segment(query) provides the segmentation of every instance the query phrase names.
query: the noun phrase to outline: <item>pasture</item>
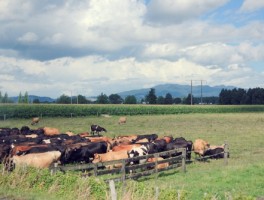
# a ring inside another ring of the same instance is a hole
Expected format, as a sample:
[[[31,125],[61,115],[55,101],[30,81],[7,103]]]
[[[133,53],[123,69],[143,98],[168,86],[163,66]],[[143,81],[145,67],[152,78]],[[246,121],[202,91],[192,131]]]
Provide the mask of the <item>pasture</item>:
[[[214,145],[221,145],[225,140],[229,144],[230,158],[226,167],[223,160],[211,160],[208,162],[199,162],[197,161],[187,165],[187,172],[185,173],[175,169],[160,173],[157,179],[154,175],[136,180],[126,181],[126,185],[125,190],[122,184],[117,183],[118,199],[155,199],[155,189],[158,188],[159,192],[158,199],[207,199],[256,199],[264,196],[264,114],[260,112],[255,113],[212,113],[208,114],[204,113],[169,115],[145,115],[127,116],[127,124],[118,125],[119,116],[99,117],[55,118],[49,118],[43,117],[39,124],[32,126],[30,119],[9,119],[5,121],[0,121],[0,127],[16,127],[20,128],[26,125],[33,129],[46,126],[58,128],[62,132],[70,131],[77,133],[89,131],[91,124],[99,124],[107,129],[107,133],[103,134],[112,137],[121,135],[140,134],[150,134],[155,133],[161,136],[183,137],[189,140],[194,140],[198,138],[202,138]],[[0,186],[0,197],[8,194],[13,197],[21,197],[22,194],[24,199],[44,199],[48,196],[52,199],[99,199],[110,199],[108,184],[104,184],[100,177],[94,178],[83,179],[77,173],[58,174],[53,177],[46,171],[39,172],[33,169],[33,174],[26,172],[13,172],[10,174],[1,173]],[[20,177],[24,177],[22,181]]]

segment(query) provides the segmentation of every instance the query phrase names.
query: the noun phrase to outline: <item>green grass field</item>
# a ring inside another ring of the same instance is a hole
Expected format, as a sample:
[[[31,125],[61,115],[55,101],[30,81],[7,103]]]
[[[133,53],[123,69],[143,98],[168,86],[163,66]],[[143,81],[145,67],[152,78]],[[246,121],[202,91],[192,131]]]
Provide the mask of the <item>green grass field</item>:
[[[30,119],[9,119],[5,121],[0,121],[0,127],[16,127],[20,128],[25,125],[31,128],[36,128],[46,126],[55,127],[59,128],[61,132],[72,131],[76,133],[88,131],[91,124],[98,124],[106,128],[108,131],[105,135],[112,137],[120,135],[139,134],[148,134],[155,133],[160,136],[171,135],[174,137],[182,136],[189,140],[194,140],[198,138],[204,139],[215,145],[222,145],[225,141],[229,144],[230,156],[227,167],[222,160],[212,160],[209,162],[195,162],[187,165],[187,172],[183,173],[180,169],[167,171],[159,174],[158,178],[154,175],[143,178],[136,181],[132,180],[126,182],[126,188],[117,183],[117,187],[119,199],[142,199],[146,200],[155,198],[155,190],[158,186],[159,195],[158,199],[200,199],[256,199],[260,197],[264,198],[264,113],[226,113],[224,114],[192,114],[127,116],[127,124],[122,125],[118,125],[119,116],[101,117],[63,118],[42,118],[41,122],[36,126],[30,126]],[[48,196],[51,199],[110,199],[110,195],[108,185],[103,183],[101,177],[86,179],[81,178],[75,173],[59,174],[50,178],[49,172],[36,170],[33,170],[32,174],[24,172],[14,172],[10,174],[4,174],[0,175],[0,197],[4,195],[8,195],[14,198],[19,197],[22,199],[44,199]],[[24,180],[20,180],[21,175]],[[34,183],[27,183],[31,181]]]

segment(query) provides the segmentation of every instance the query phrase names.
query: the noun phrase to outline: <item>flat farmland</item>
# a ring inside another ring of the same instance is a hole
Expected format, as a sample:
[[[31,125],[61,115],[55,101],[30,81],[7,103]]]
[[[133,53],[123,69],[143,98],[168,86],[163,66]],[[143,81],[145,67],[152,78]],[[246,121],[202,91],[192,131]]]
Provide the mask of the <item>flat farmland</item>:
[[[126,181],[125,193],[121,183],[116,185],[119,199],[177,199],[178,197],[182,199],[255,199],[264,196],[264,113],[258,112],[256,113],[216,113],[164,115],[145,115],[127,116],[127,123],[122,125],[118,124],[119,116],[84,117],[62,118],[53,118],[43,117],[38,125],[32,126],[29,119],[8,119],[5,121],[0,121],[0,127],[15,127],[20,128],[26,125],[33,129],[46,126],[58,128],[62,132],[71,131],[75,133],[90,131],[90,124],[97,124],[107,129],[105,136],[113,137],[121,135],[140,134],[150,134],[155,133],[162,137],[163,136],[183,137],[193,141],[198,138],[206,139],[211,145],[220,145],[227,141],[229,146],[230,156],[228,161],[228,165],[224,165],[224,160],[211,160],[208,162],[200,162],[196,161],[187,165],[187,172],[185,173],[175,169],[160,173],[157,177],[154,175],[136,180]],[[86,183],[89,189],[85,190],[85,186],[81,189],[86,191],[86,195],[80,195],[80,190],[73,190],[69,193],[69,188],[75,188],[80,178],[76,178],[77,182],[73,182],[64,187],[56,186],[59,190],[53,190],[54,185],[58,183],[54,177],[51,181],[49,177],[50,184],[47,188],[35,187],[31,188],[29,184],[21,188],[18,183],[16,189],[25,195],[37,199],[45,199],[46,193],[52,199],[87,199],[87,197],[94,199],[110,199],[110,194],[107,183],[102,189],[94,183]],[[4,195],[7,191],[12,197],[20,196],[14,190],[15,183],[10,180],[6,174],[2,174],[0,185],[5,190],[0,192]],[[101,177],[97,177],[98,184],[102,186]],[[61,180],[70,174],[59,176]],[[37,180],[35,184],[41,184]],[[154,192],[158,187],[158,193]],[[71,175],[75,177],[76,173]]]

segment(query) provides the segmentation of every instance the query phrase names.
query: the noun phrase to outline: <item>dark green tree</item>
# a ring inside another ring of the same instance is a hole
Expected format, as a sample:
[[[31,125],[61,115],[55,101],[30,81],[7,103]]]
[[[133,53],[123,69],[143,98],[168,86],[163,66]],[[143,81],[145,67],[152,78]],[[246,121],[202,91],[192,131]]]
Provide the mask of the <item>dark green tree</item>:
[[[70,104],[71,102],[71,97],[68,96],[64,94],[62,95],[57,99],[56,103],[61,104]]]
[[[264,104],[264,89],[262,88],[254,88],[252,94],[252,98],[251,96],[252,100],[252,104],[254,105],[259,104]]]
[[[20,91],[18,99],[18,103],[23,103],[23,97]]]
[[[38,100],[37,98],[33,100],[33,104],[39,104],[40,103],[39,98]]]
[[[129,96],[125,97],[124,104],[137,104],[137,100],[135,96],[133,95],[127,95]]]
[[[232,93],[232,91],[230,91],[232,90],[222,89],[219,95],[219,104],[226,105],[231,105]]]
[[[88,101],[85,96],[81,95],[79,95],[77,96],[78,100],[78,104],[87,104],[88,102]]]
[[[158,96],[157,100],[157,104],[164,104],[165,100],[166,99],[162,96]]]
[[[169,93],[167,93],[164,100],[164,104],[173,104],[173,98],[171,94]]]
[[[191,105],[191,94],[189,93],[187,97],[188,98],[184,98],[183,103],[186,104]],[[193,99],[194,99],[193,95],[192,98]],[[193,101],[193,103],[194,103],[194,102]]]
[[[109,100],[110,104],[120,104],[124,102],[122,101],[124,101],[120,95],[116,94],[112,94],[109,96]]]
[[[7,93],[6,91],[2,100],[3,103],[12,103],[12,102],[11,98],[10,100]]]
[[[146,103],[151,104],[156,104],[157,102],[157,96],[155,94],[155,89],[153,88],[151,88],[148,94],[148,96],[147,94],[145,98],[146,102]]]
[[[174,99],[173,102],[175,104],[181,104],[182,101],[181,98],[178,97]]]
[[[97,97],[97,101],[96,99],[97,104],[108,104],[109,103],[109,99],[107,95],[102,93]]]
[[[24,95],[23,102],[24,103],[29,103],[29,98],[27,90]]]

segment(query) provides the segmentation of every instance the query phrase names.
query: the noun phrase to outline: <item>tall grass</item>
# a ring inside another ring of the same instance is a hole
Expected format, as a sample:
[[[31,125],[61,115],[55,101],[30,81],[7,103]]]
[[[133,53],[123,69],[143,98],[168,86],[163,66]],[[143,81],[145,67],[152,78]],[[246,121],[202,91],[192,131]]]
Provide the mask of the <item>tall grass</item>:
[[[156,133],[161,136],[170,135],[177,137],[182,136],[190,140],[194,140],[198,138],[202,138],[215,145],[221,144],[227,141],[229,145],[230,157],[226,167],[223,160],[212,160],[209,162],[194,162],[187,165],[187,172],[184,173],[179,170],[175,169],[160,173],[157,179],[155,175],[150,176],[134,180],[128,180],[125,184],[119,183],[116,184],[119,199],[147,200],[156,198],[156,188],[158,188],[158,199],[177,199],[179,195],[181,199],[237,199],[255,199],[258,197],[264,197],[264,162],[263,158],[264,152],[264,113],[216,113],[204,114],[196,113],[194,114],[170,115],[151,115],[127,116],[127,123],[123,125],[118,125],[118,116],[102,117],[56,118],[43,118],[41,122],[36,126],[30,126],[30,119],[9,119],[5,121],[0,121],[0,127],[20,127],[24,125],[28,125],[32,128],[37,128],[43,126],[57,127],[63,132],[70,130],[76,133],[90,130],[89,129],[90,124],[95,123],[100,124],[108,130],[106,135],[112,137],[119,135]],[[110,199],[110,195],[108,184],[104,183],[103,177],[90,178],[81,178],[79,173],[73,172],[65,174],[59,173],[50,177],[49,170],[42,170],[30,169],[30,171],[16,171],[9,174],[0,174],[0,197],[7,194],[13,197],[23,197],[26,199],[44,199],[48,197],[51,199]]]

